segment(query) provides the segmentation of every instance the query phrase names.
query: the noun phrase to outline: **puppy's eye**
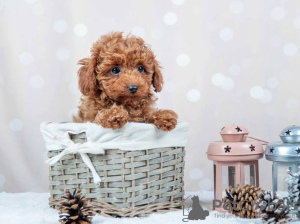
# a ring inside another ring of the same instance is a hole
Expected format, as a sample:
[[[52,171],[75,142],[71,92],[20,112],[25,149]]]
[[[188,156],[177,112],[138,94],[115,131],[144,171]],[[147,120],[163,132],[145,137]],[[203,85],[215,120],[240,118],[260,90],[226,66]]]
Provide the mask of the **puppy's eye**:
[[[136,69],[141,73],[145,72],[144,71],[144,68],[141,66],[140,66]]]
[[[112,68],[111,72],[116,75],[120,73],[121,71],[119,67],[115,67],[113,68]]]

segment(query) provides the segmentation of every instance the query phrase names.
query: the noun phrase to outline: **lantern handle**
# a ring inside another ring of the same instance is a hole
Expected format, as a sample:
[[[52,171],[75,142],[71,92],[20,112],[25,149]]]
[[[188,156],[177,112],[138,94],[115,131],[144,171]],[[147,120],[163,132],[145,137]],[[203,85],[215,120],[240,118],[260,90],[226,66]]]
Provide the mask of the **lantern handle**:
[[[263,145],[267,145],[268,143],[269,142],[259,139],[253,137],[247,136],[247,138],[248,138],[262,142],[263,142]]]

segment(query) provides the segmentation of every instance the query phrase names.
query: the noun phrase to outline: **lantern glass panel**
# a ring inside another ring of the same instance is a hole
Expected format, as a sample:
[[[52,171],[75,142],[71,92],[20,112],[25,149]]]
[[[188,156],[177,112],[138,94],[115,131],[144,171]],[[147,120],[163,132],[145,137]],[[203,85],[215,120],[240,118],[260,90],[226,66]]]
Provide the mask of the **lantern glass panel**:
[[[254,180],[256,180],[255,175],[256,170],[255,169],[255,165],[245,165],[244,167],[245,175],[244,173],[245,179],[245,184],[247,184],[256,185],[256,181]]]
[[[235,187],[236,183],[235,176],[236,172],[235,171],[235,167],[233,166],[222,166],[222,192],[225,197],[225,189],[228,189],[229,186]]]
[[[277,191],[286,192],[288,191],[286,182],[284,181],[286,180],[288,176],[287,175],[287,170],[289,170],[289,167],[283,166],[278,166],[278,170],[277,185]]]

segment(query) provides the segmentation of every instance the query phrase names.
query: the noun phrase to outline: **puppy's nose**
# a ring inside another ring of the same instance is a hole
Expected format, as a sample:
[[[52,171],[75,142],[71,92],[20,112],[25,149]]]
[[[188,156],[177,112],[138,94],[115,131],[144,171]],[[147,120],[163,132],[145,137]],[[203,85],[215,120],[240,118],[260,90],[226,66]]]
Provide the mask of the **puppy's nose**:
[[[138,88],[136,85],[130,85],[128,88],[131,93],[133,94],[137,92]]]

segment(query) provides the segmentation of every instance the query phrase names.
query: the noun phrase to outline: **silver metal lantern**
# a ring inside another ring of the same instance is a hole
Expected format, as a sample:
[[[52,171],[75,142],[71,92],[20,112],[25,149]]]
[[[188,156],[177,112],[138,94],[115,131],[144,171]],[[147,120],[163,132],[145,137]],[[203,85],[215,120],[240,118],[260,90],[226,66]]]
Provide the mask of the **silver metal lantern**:
[[[273,194],[278,191],[278,183],[279,167],[288,167],[289,170],[293,172],[297,172],[300,165],[300,126],[293,125],[285,128],[281,131],[280,136],[282,142],[273,142],[268,144],[266,148],[265,153],[266,159],[273,162],[272,169],[272,176]]]

